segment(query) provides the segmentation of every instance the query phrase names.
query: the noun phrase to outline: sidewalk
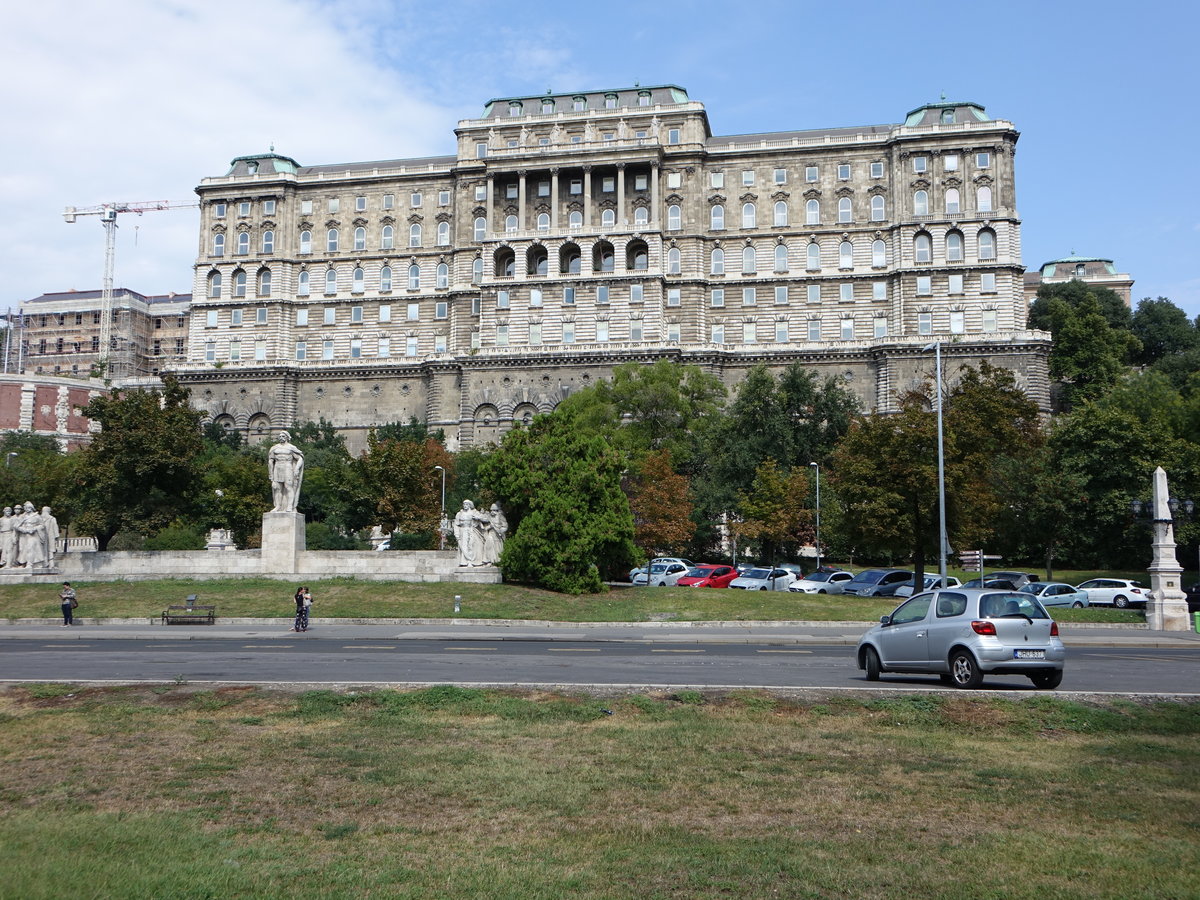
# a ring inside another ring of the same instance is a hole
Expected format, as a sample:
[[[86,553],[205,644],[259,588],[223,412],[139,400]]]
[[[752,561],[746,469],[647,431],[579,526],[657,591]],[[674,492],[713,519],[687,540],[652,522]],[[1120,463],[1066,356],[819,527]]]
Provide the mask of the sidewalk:
[[[311,619],[310,630],[302,635],[291,631],[291,619],[245,619],[224,620],[214,625],[151,625],[147,619],[87,619],[66,630],[57,619],[29,619],[0,624],[0,639],[51,640],[242,640],[246,639],[333,640],[439,640],[697,643],[765,643],[781,645],[854,645],[872,622],[714,622],[570,623],[535,621],[460,619],[377,619],[371,620]],[[1063,642],[1069,646],[1189,648],[1200,651],[1200,634],[1193,632],[1164,632],[1120,625],[1078,623],[1060,625]]]

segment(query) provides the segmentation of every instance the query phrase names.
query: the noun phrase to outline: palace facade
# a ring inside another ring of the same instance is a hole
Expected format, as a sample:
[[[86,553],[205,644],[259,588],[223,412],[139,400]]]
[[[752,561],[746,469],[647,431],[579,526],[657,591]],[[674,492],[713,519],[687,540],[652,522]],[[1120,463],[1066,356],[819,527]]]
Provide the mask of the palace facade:
[[[1026,331],[1014,166],[1018,133],[1011,122],[990,118],[979,104],[942,102],[917,107],[896,124],[724,136],[713,136],[705,107],[674,85],[492,100],[479,118],[459,122],[453,156],[305,166],[273,152],[236,158],[226,174],[202,180],[200,251],[195,268],[186,360],[170,366],[207,417],[257,438],[301,420],[329,419],[360,449],[371,425],[415,418],[446,431],[451,449],[498,440],[514,421],[530,419],[625,363],[671,359],[710,370],[732,388],[758,363],[779,369],[795,362],[843,380],[870,410],[894,410],[899,392],[932,373],[931,342],[940,341],[947,370],[985,360],[1009,368],[1032,398],[1048,411],[1048,333]]]

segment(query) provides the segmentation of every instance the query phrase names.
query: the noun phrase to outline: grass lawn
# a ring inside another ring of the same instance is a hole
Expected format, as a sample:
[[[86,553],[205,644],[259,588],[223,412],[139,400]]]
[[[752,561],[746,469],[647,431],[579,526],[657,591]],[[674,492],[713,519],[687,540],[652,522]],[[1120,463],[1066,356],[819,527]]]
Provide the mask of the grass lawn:
[[[529,619],[572,622],[647,621],[663,618],[698,621],[752,620],[871,621],[893,610],[900,600],[768,592],[620,586],[598,595],[571,596],[519,585],[381,583],[334,579],[309,583],[314,595],[313,616],[362,618],[385,617],[500,619]],[[188,594],[198,594],[202,603],[216,604],[218,617],[293,617],[294,584],[263,579],[207,581],[174,580],[90,583],[75,583],[81,605],[75,614],[81,617],[157,617],[167,604],[182,602]],[[0,585],[0,618],[59,617],[60,611],[57,585]],[[1056,620],[1144,623],[1142,610],[1096,609],[1054,611]],[[454,595],[462,596],[461,612],[456,616],[453,611]]]
[[[561,898],[1062,898],[1195,897],[1200,856],[1200,705],[922,696],[792,701],[756,694],[590,698],[437,688],[414,692],[278,694],[247,687],[195,693],[186,686],[94,689],[30,684],[0,694],[0,898],[356,897],[545,900]]]

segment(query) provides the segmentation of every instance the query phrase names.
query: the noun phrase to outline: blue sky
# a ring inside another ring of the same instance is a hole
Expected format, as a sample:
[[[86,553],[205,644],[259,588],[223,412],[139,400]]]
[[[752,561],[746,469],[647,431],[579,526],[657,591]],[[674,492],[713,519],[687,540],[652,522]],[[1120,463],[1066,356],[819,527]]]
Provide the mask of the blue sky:
[[[113,201],[190,200],[201,177],[223,174],[231,157],[274,147],[306,164],[452,153],[455,122],[478,115],[491,97],[674,82],[706,105],[715,134],[896,123],[912,108],[940,97],[977,102],[1021,130],[1016,162],[1024,260],[1028,268],[1070,253],[1110,258],[1135,279],[1134,298],[1167,296],[1194,316],[1200,315],[1200,184],[1179,154],[1193,152],[1200,127],[1195,108],[1197,6],[1151,0],[1134,7],[1081,2],[936,5],[879,2],[605,3],[361,0],[258,0],[252,5],[221,0],[117,0],[104,4],[44,0],[9,11],[0,42],[0,98],[10,132],[0,144],[0,196],[17,215],[0,220],[0,310],[47,291],[100,287],[104,237],[96,216],[65,225],[61,209]],[[197,244],[197,210],[185,209],[121,218],[115,282],[144,293],[190,291]]]

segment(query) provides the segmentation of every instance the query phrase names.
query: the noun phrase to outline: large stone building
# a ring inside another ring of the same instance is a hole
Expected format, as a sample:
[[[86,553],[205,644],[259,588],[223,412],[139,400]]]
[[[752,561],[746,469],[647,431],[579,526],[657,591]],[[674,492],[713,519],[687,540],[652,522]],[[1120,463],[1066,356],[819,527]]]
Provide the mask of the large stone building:
[[[780,368],[795,361],[846,381],[868,409],[894,410],[898,392],[931,372],[928,343],[941,340],[948,368],[987,360],[1012,369],[1028,393],[1046,409],[1048,334],[1026,331],[1014,166],[1017,130],[973,103],[934,103],[913,109],[900,124],[714,137],[705,107],[670,85],[493,100],[479,117],[458,123],[456,153],[442,157],[306,166],[273,152],[236,158],[227,173],[201,182],[201,232],[186,361],[173,367],[207,417],[257,436],[298,421],[327,418],[359,448],[370,425],[414,418],[446,430],[451,448],[496,440],[517,420],[528,419],[623,364],[667,358],[702,366],[733,386],[757,363]]]
[[[1110,289],[1122,297],[1126,306],[1131,308],[1134,279],[1128,274],[1119,272],[1111,259],[1073,255],[1050,261],[1024,274],[1024,288],[1026,301],[1031,304],[1037,297],[1038,288],[1043,284],[1058,284],[1076,280]]]

